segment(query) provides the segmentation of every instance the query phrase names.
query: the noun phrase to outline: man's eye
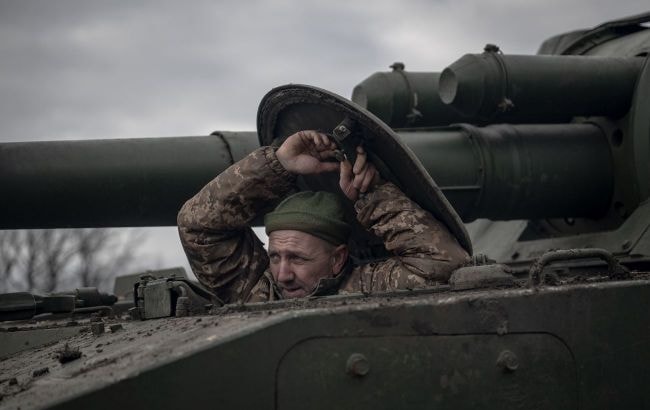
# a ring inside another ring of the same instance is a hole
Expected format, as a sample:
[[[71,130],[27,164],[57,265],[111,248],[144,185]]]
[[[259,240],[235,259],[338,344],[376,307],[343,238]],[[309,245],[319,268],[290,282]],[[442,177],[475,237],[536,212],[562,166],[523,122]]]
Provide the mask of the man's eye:
[[[279,263],[280,259],[279,255],[275,254],[271,254],[273,255],[270,255],[270,262],[274,264],[275,264]]]

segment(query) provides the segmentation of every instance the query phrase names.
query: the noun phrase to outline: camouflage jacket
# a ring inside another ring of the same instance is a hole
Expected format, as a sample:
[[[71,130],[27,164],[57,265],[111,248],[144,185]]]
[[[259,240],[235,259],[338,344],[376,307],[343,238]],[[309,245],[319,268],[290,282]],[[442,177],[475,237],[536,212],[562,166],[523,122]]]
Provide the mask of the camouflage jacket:
[[[262,147],[230,167],[210,182],[197,194],[185,203],[178,215],[179,235],[193,271],[202,284],[211,289],[226,303],[267,301],[281,298],[268,268],[269,258],[261,242],[249,226],[254,220],[296,189],[295,184],[296,176],[285,170],[276,158],[274,148]],[[335,278],[321,280],[315,292],[319,294],[364,292],[368,293],[398,289],[412,289],[448,280],[451,271],[467,261],[469,257],[444,225],[408,198],[392,183],[383,183],[355,202],[354,206],[361,225],[383,239],[386,249],[394,256],[386,260],[345,269]]]

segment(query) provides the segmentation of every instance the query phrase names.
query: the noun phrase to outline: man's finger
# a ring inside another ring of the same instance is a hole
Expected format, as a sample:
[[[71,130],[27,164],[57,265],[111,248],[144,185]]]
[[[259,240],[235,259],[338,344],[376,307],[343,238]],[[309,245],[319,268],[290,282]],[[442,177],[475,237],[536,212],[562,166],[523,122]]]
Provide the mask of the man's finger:
[[[341,165],[337,162],[321,162],[319,165],[319,172],[329,172],[338,171],[340,166]]]
[[[327,135],[323,134],[324,133],[319,133],[319,136],[323,145],[323,146],[327,147],[331,146],[331,142]]]
[[[352,184],[353,178],[352,170],[352,166],[348,160],[340,162],[340,180],[339,184],[342,191],[351,201],[356,201],[358,197],[358,192]]]
[[[359,174],[355,174],[353,179],[352,184],[357,190],[361,190],[362,185],[364,180],[365,174],[366,173],[363,173]]]
[[[368,167],[367,171],[363,174],[363,180],[359,191],[364,193],[367,192],[368,188],[370,188],[372,183],[375,178],[377,172],[375,168],[373,167]]]
[[[325,149],[323,150],[318,152],[317,154],[320,159],[327,159],[336,158],[336,154],[335,150],[329,149]]]
[[[352,171],[352,167],[349,161],[345,160],[340,163],[340,182],[343,183],[349,184],[351,181],[353,176]]]
[[[357,149],[357,156],[353,169],[353,173],[356,175],[361,173],[364,169],[367,163],[367,156],[365,152],[365,151]]]
[[[322,143],[320,137],[318,133],[314,131],[309,131],[307,132],[308,140],[307,138],[308,143],[312,146],[317,150],[323,149],[322,148]]]
[[[309,130],[311,131],[308,131],[309,139],[314,145],[319,147],[325,144],[324,143],[321,133],[318,132],[313,130]]]
[[[297,133],[300,138],[303,142],[307,142],[311,140],[312,139],[311,132],[312,131],[306,130],[302,130]]]

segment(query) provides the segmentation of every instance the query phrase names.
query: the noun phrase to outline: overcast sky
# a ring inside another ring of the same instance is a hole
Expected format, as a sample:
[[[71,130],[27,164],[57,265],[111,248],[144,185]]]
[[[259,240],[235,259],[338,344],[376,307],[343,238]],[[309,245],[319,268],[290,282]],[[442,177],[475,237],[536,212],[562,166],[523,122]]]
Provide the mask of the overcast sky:
[[[506,54],[534,54],[543,40],[560,32],[592,27],[605,21],[650,10],[648,0],[507,0],[293,1],[181,1],[0,0],[0,142],[42,140],[206,135],[215,130],[254,130],[258,102],[269,89],[288,82],[312,84],[349,97],[354,86],[376,71],[385,71],[393,61],[402,61],[411,71],[439,71],[466,53],[480,52],[485,43],[497,43]],[[152,267],[179,265],[185,262],[173,228],[153,229],[140,260],[150,261]]]

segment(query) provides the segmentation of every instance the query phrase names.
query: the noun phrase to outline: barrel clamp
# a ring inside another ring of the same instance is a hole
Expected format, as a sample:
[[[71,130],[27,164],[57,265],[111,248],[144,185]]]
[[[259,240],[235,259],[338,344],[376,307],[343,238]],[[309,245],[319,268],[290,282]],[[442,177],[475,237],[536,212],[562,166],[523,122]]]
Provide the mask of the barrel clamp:
[[[407,90],[409,97],[409,113],[405,115],[407,120],[406,125],[412,125],[419,119],[423,116],[421,112],[417,109],[418,103],[418,94],[414,92],[412,87],[408,78],[404,73],[405,67],[404,63],[400,62],[396,62],[389,66],[394,72],[399,74],[405,82]]]
[[[493,57],[497,63],[502,77],[503,77],[501,93],[497,107],[500,112],[504,113],[512,110],[515,106],[512,100],[508,96],[509,85],[507,68],[502,57],[503,54],[498,45],[492,44],[486,44],[484,48],[484,54]]]

